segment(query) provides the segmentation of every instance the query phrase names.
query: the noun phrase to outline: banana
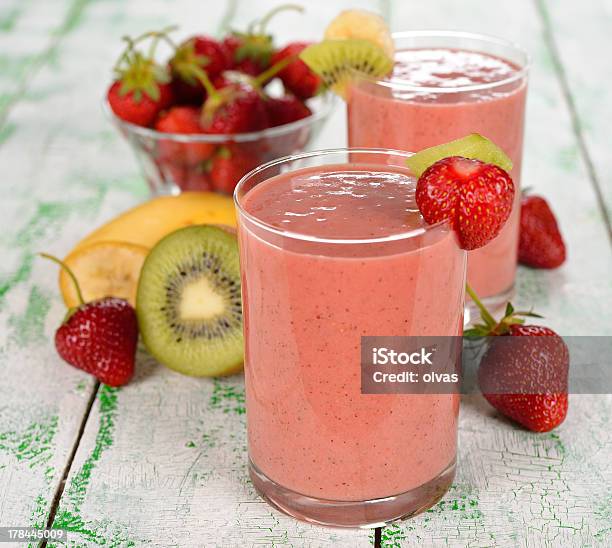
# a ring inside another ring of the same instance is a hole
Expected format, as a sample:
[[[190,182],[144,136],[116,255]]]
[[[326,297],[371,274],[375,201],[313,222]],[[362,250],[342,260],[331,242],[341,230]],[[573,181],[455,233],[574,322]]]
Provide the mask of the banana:
[[[79,284],[85,302],[111,296],[125,299],[134,306],[137,286],[141,268],[150,249],[137,244],[113,241],[98,241],[75,249],[63,260],[74,274]],[[67,307],[71,308],[79,305],[76,289],[69,275],[62,269],[60,273],[59,282],[61,293]]]
[[[195,224],[217,224],[235,227],[236,223],[235,211],[232,198],[212,192],[185,192],[175,196],[165,196],[154,198],[125,212],[94,231],[81,240],[74,248],[77,249],[95,242],[104,241],[120,241],[140,245],[150,249],[162,238],[176,229]]]
[[[352,9],[343,11],[335,18],[331,22],[325,30],[324,38],[330,40],[355,39],[361,39],[370,41],[382,48],[391,60],[394,56],[394,46],[392,37],[388,27],[384,19],[380,16],[376,14],[365,10]]]

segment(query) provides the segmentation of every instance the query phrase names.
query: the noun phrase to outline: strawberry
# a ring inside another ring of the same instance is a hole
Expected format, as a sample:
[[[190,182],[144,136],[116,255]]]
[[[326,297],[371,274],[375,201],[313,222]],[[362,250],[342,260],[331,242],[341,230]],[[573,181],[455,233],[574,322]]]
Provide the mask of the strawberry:
[[[457,233],[461,246],[467,250],[477,249],[485,245],[497,236],[510,215],[514,197],[514,184],[508,173],[499,167],[476,160],[453,156],[438,161],[426,169],[418,179],[416,190],[416,202],[425,220],[431,224],[448,219]]]
[[[537,268],[551,269],[559,267],[566,260],[566,248],[554,215],[545,199],[539,196],[532,195],[523,197],[521,207],[519,249],[519,263]]]
[[[256,89],[239,84],[233,84],[218,90],[209,90],[209,97],[204,105],[202,118],[204,131],[208,133],[219,134],[233,134],[258,131],[268,127],[268,116],[262,96]]]
[[[172,89],[169,83],[170,78],[166,70],[156,64],[152,58],[146,57],[140,52],[134,50],[134,43],[129,40],[127,48],[121,56],[115,68],[116,78],[107,91],[107,100],[114,114],[123,120],[134,124],[147,127],[151,125],[160,111],[170,105],[173,97]]]
[[[239,180],[247,173],[256,167],[261,162],[247,149],[248,143],[244,148],[239,145],[228,145],[220,148],[213,159],[210,173],[210,177],[213,188],[221,193],[231,194]]]
[[[247,34],[239,33],[233,33],[224,39],[223,43],[231,59],[231,69],[245,73],[252,76],[256,76],[268,68],[273,51],[272,39],[268,36],[263,36],[255,39]]]
[[[278,126],[290,123],[307,117],[312,114],[311,110],[302,101],[291,95],[288,94],[279,98],[270,97],[266,99],[266,106],[270,122],[270,126]]]
[[[112,297],[107,297],[84,304],[80,289],[74,275],[67,266],[54,257],[44,254],[43,256],[61,265],[69,274],[75,284],[80,303],[78,307],[70,309],[66,318],[55,334],[55,343],[58,354],[68,363],[95,376],[100,381],[110,386],[121,386],[130,381],[134,374],[135,356],[138,338],[138,325],[135,310],[126,300]]]
[[[266,30],[268,24],[276,14],[288,10],[303,11],[300,6],[288,4],[279,6],[271,10],[260,19],[252,22],[245,32],[233,31],[224,39],[223,43],[230,56],[232,64],[231,69],[253,76],[259,75],[271,65],[271,61],[274,50],[273,37]]]
[[[504,415],[530,430],[537,432],[547,432],[562,423],[567,414],[568,404],[569,351],[563,339],[551,329],[537,325],[525,325],[522,316],[538,316],[530,312],[516,312],[509,302],[504,318],[497,323],[468,286],[468,292],[481,311],[483,321],[464,333],[469,338],[489,336],[488,347],[481,360],[478,371],[478,382],[483,395],[492,406]]]
[[[295,42],[288,45],[273,55],[271,62],[274,65],[282,61],[286,61],[290,63],[278,73],[286,89],[299,98],[304,100],[310,98],[320,91],[322,87],[322,79],[312,71],[297,55],[310,44],[306,42]]]
[[[178,47],[169,63],[173,77],[173,86],[179,101],[190,104],[200,104],[204,101],[206,94],[204,87],[194,74],[193,68],[205,70],[210,79],[214,79],[224,71],[230,68],[231,64],[230,54],[223,44],[209,37],[203,36],[194,36],[184,42]]]
[[[170,162],[158,161],[156,163],[161,176],[165,181],[169,181],[178,187],[182,191],[208,191],[212,189],[210,181],[210,177],[207,171],[209,167],[208,162],[196,167],[177,165]]]
[[[176,165],[195,166],[207,160],[215,150],[214,143],[200,142],[185,143],[169,139],[161,139],[159,145],[158,158],[164,161],[168,161]],[[203,134],[204,131],[200,124],[200,109],[190,106],[175,106],[160,115],[155,124],[155,129],[160,132],[175,134]]]

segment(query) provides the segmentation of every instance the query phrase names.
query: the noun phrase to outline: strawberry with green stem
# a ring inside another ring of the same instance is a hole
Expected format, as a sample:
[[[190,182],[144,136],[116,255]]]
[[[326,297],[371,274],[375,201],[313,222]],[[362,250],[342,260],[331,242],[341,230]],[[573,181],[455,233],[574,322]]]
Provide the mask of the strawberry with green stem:
[[[40,255],[58,264],[66,271],[75,285],[79,306],[68,310],[63,322],[55,333],[55,344],[58,354],[68,363],[94,376],[102,382],[110,386],[121,386],[130,381],[134,374],[135,356],[138,338],[138,326],[136,314],[133,308],[126,300],[113,297],[109,297],[85,303],[77,279],[69,267],[56,257],[44,253]]]
[[[284,68],[292,60],[286,59],[269,68],[255,78],[251,78],[248,84],[240,82],[230,84],[218,89],[212,83],[207,73],[198,67],[191,67],[191,71],[194,77],[198,78],[206,90],[208,96],[203,106],[201,122],[205,132],[215,134],[233,134],[258,131],[269,127],[269,120],[264,101],[264,95],[261,88],[266,82]]]
[[[542,317],[530,311],[515,311],[512,305],[508,302],[503,319],[495,320],[468,284],[466,290],[480,311],[483,322],[465,331],[464,336],[470,339],[488,338],[488,346],[480,362],[478,372],[478,383],[485,398],[498,411],[528,429],[537,432],[548,432],[563,422],[568,411],[568,389],[569,351],[563,339],[551,329],[538,325],[526,325],[524,317]]]
[[[107,91],[107,99],[110,107],[116,116],[127,122],[146,127],[151,126],[158,114],[172,102],[172,89],[170,83],[170,77],[166,69],[155,62],[155,50],[160,40],[171,29],[165,29],[161,31],[148,32],[134,39],[125,36],[126,47],[119,58],[114,69],[116,78]],[[147,55],[136,49],[136,45],[147,39],[152,39]]]
[[[166,40],[175,51],[173,56],[169,63],[170,69],[173,76],[173,88],[179,102],[191,104],[200,104],[206,99],[206,90],[198,77],[194,73],[194,68],[205,71],[212,81],[231,67],[230,55],[224,45],[211,37],[197,35],[177,46],[168,36]]]
[[[260,19],[252,22],[245,32],[232,31],[228,37],[223,42],[232,60],[231,69],[255,76],[267,69],[272,63],[272,59],[275,49],[272,35],[267,32],[267,27],[270,21],[278,14],[284,11],[292,11],[303,12],[303,7],[295,4],[285,4],[274,8]]]
[[[280,72],[279,76],[283,83],[285,89],[300,99],[305,100],[314,96],[322,90],[324,86],[323,80],[303,61],[299,58],[299,54],[311,44],[308,42],[295,42],[289,44],[282,49],[275,53],[271,60],[273,64],[277,63],[285,59],[292,59],[287,67]]]

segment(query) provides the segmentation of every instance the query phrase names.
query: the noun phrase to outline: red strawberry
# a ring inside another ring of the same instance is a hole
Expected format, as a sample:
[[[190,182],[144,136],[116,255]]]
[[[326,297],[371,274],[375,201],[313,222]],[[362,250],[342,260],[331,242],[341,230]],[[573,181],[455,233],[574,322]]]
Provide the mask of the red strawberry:
[[[68,363],[93,375],[108,386],[120,386],[130,381],[134,372],[135,353],[138,339],[138,326],[135,311],[126,300],[109,297],[82,305],[56,330],[55,343],[59,355]]]
[[[160,159],[156,161],[156,165],[162,179],[168,183],[176,185],[181,191],[208,191],[212,189],[209,173],[209,161],[197,166],[188,166],[177,164],[166,160]]]
[[[59,355],[68,363],[95,376],[100,381],[110,386],[120,386],[130,381],[134,373],[135,355],[138,338],[138,326],[136,313],[131,305],[123,299],[109,297],[87,303],[83,302],[82,295],[73,273],[60,261],[54,257],[42,254],[46,257],[61,265],[69,274],[75,284],[81,304],[76,308],[70,310],[68,316],[57,330],[55,336],[55,344]]]
[[[176,165],[195,166],[207,160],[215,150],[214,143],[200,142],[187,143],[163,138],[159,143],[158,158],[164,161],[169,161]],[[175,106],[160,115],[155,125],[156,130],[164,133],[179,134],[203,134],[204,130],[200,124],[201,113],[199,108],[188,106]]]
[[[211,91],[203,109],[203,125],[205,133],[222,134],[233,134],[258,131],[268,127],[268,117],[263,98],[259,92],[252,88],[237,84],[233,84],[215,92]]]
[[[307,117],[312,114],[311,110],[302,101],[291,95],[286,95],[279,98],[274,98],[270,97],[266,99],[266,106],[270,122],[270,126],[278,126],[290,123]]]
[[[499,167],[476,160],[455,156],[440,160],[425,170],[418,180],[416,190],[416,202],[425,220],[431,224],[445,220],[449,220],[456,231],[461,245],[466,250],[476,249],[485,245],[497,236],[510,215],[514,197],[514,184],[508,173]]]
[[[531,195],[523,198],[521,205],[519,251],[519,261],[523,264],[537,268],[553,269],[559,267],[566,260],[566,248],[555,217],[545,199],[539,196]]]
[[[288,45],[276,53],[272,57],[271,64],[274,65],[285,59],[296,58],[291,63],[278,73],[286,89],[292,93],[297,97],[304,100],[313,96],[322,88],[322,80],[300,59],[296,56],[310,44],[306,42],[296,42]]]
[[[170,65],[173,76],[173,84],[178,100],[185,103],[201,104],[205,100],[206,93],[202,84],[194,73],[194,68],[205,71],[210,79],[214,79],[225,70],[229,69],[231,65],[230,55],[223,44],[211,38],[204,36],[196,36],[187,40],[178,47],[173,57],[170,61]]]
[[[142,126],[150,126],[160,111],[169,106],[172,100],[172,90],[169,81],[169,76],[164,69],[155,64],[154,60],[143,56],[139,51],[134,51],[131,44],[122,56],[116,70],[117,77],[108,90],[107,95],[108,102],[115,115],[130,123]]]
[[[268,68],[273,51],[273,47],[271,37],[262,35],[261,39],[254,39],[247,34],[237,33],[233,33],[224,39],[223,43],[230,56],[231,62],[231,69],[245,73],[252,76],[256,76]]]
[[[511,304],[507,305],[505,316],[497,323],[468,285],[468,292],[481,311],[484,322],[466,331],[465,336],[469,338],[489,336],[487,349],[480,362],[478,373],[478,380],[481,391],[490,404],[503,414],[532,431],[543,432],[551,430],[563,422],[567,414],[568,402],[569,351],[563,339],[549,328],[536,325],[524,325],[522,316],[538,316],[530,312],[515,312]]]
[[[213,159],[210,174],[210,178],[214,189],[222,193],[231,194],[239,180],[247,173],[259,165],[260,161],[247,149],[248,143],[246,146],[234,145],[225,146],[220,148]]]

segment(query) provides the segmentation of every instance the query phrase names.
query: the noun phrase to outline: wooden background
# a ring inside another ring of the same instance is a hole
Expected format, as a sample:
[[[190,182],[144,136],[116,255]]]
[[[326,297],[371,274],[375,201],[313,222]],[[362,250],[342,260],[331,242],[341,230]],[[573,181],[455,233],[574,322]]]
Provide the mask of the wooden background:
[[[218,34],[229,26],[241,27],[279,1],[221,0],[0,0],[0,320],[0,526],[52,526],[70,529],[69,546],[368,546],[378,541],[374,532],[332,530],[299,523],[271,509],[256,496],[246,474],[244,391],[242,377],[219,380],[195,380],[170,372],[140,354],[136,381],[119,391],[100,386],[90,377],[60,362],[51,339],[65,311],[57,290],[55,268],[34,256],[41,249],[62,256],[91,228],[147,197],[147,189],[129,149],[102,115],[101,102],[122,36],[178,22],[183,36],[198,30]],[[354,1],[308,0],[306,15],[284,14],[272,25],[280,41],[320,37],[322,28],[341,7],[365,7],[381,12],[395,29],[444,28],[486,32],[521,42],[532,57],[523,184],[548,196],[558,214],[569,249],[569,262],[556,272],[519,270],[517,304],[536,307],[553,328],[566,335],[612,335],[612,250],[611,245],[612,169],[610,165],[612,0],[460,0],[366,0]],[[441,503],[415,519],[384,528],[381,546],[610,546],[612,542],[612,397],[573,395],[567,421],[553,433],[537,435],[525,432],[500,419],[481,397],[465,397],[461,412],[459,466],[455,484]],[[317,148],[345,144],[344,111],[339,108],[316,144]]]

